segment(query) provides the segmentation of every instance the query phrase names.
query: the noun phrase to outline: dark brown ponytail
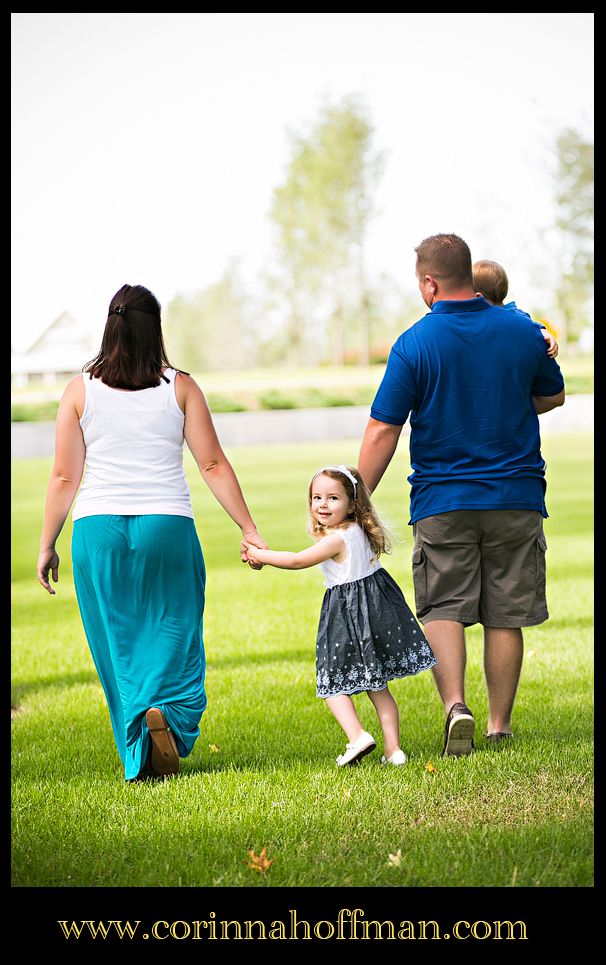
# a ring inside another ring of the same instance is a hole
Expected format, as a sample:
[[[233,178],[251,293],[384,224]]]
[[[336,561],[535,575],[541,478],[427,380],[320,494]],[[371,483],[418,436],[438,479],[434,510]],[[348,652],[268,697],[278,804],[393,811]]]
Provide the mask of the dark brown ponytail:
[[[133,390],[149,388],[159,385],[162,378],[162,369],[172,367],[168,360],[163,340],[161,325],[161,307],[152,292],[142,286],[123,285],[110,301],[108,316],[99,354],[82,368],[92,378],[100,378],[104,384],[114,388]]]

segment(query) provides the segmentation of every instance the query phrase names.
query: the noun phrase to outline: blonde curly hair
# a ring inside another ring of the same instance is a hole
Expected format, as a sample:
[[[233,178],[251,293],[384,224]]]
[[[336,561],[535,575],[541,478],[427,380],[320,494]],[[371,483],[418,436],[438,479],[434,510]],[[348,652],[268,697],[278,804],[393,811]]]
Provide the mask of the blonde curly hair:
[[[318,539],[325,535],[326,527],[315,520],[311,511],[312,501],[313,484],[318,475],[324,475],[341,482],[348,498],[353,504],[352,509],[341,526],[346,526],[353,522],[358,523],[365,532],[373,553],[373,559],[378,559],[379,555],[391,552],[391,540],[387,530],[380,520],[371,500],[370,495],[363,479],[357,469],[351,466],[344,466],[356,480],[355,490],[351,479],[344,473],[335,468],[328,467],[315,473],[310,482],[308,496],[309,521],[307,530],[312,537]]]

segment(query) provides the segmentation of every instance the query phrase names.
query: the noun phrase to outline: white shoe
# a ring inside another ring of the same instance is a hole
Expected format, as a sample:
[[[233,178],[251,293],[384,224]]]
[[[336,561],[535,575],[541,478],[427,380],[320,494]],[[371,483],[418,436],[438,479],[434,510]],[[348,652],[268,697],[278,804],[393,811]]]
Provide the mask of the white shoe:
[[[395,752],[388,758],[384,756],[382,757],[381,762],[384,765],[389,764],[397,766],[403,765],[407,763],[407,757],[405,753],[400,749]]]
[[[368,732],[362,732],[359,738],[353,743],[347,743],[345,752],[336,759],[337,766],[355,765],[367,754],[374,750],[376,746],[374,739]]]

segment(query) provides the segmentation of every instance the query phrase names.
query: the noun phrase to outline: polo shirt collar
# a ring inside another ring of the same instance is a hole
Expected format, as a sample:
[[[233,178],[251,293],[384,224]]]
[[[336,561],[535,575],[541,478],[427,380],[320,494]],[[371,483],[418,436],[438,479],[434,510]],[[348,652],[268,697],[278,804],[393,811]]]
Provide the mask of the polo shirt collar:
[[[471,299],[463,300],[441,300],[433,304],[431,308],[431,313],[452,313],[461,314],[469,312],[483,311],[491,307],[489,302],[482,296]]]

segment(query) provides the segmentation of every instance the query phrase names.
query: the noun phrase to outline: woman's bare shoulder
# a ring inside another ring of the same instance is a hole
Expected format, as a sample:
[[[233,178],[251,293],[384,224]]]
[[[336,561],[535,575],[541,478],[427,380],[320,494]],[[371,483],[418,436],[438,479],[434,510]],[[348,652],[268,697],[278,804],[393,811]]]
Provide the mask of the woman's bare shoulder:
[[[196,381],[190,374],[183,372],[177,370],[175,378],[176,380],[176,384],[180,383],[185,386],[198,385]]]
[[[77,410],[78,418],[82,418],[86,397],[86,391],[84,383],[85,374],[81,374],[72,378],[67,384],[62,396],[61,402],[63,406],[72,406]]]
[[[89,376],[85,374],[79,374],[70,379],[65,388],[63,395],[64,398],[73,400],[84,397],[85,393],[84,378]]]
[[[204,395],[201,388],[197,382],[191,375],[181,372],[177,372],[175,379],[175,390],[178,404],[184,413],[188,402],[193,404],[200,402],[204,403]]]

